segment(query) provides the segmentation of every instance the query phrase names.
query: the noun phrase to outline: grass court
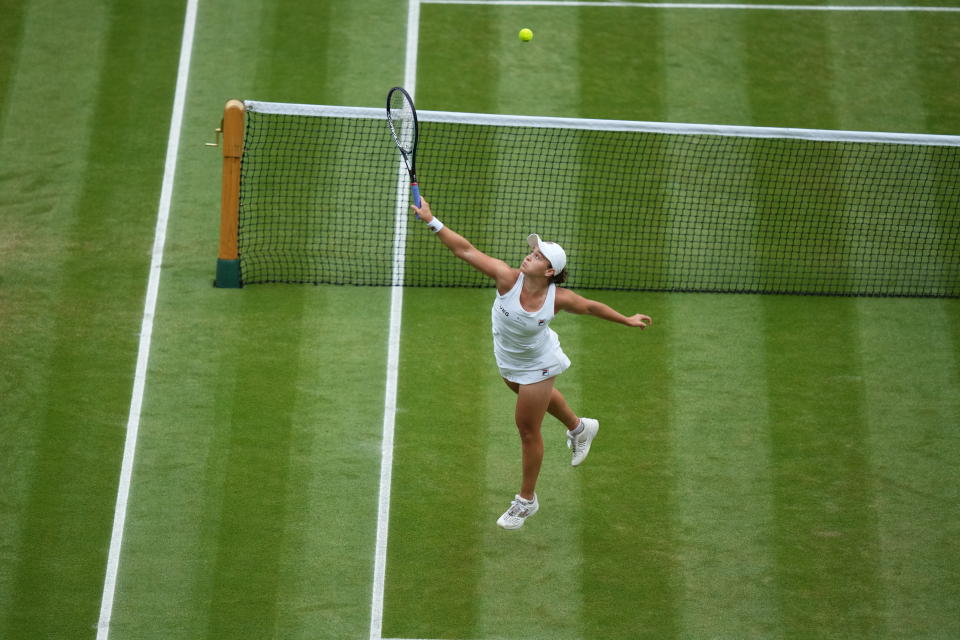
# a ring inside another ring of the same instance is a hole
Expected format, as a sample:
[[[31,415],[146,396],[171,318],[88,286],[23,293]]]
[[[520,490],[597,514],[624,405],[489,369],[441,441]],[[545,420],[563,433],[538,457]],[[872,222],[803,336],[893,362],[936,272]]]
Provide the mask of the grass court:
[[[440,640],[690,638],[957,638],[960,631],[960,303],[956,300],[586,292],[626,313],[647,313],[655,325],[642,333],[586,317],[560,316],[553,324],[574,364],[557,382],[577,412],[599,418],[603,427],[586,464],[572,470],[559,423],[545,420],[546,457],[538,488],[542,510],[518,532],[504,532],[494,524],[519,486],[519,445],[512,419],[513,397],[495,371],[488,332],[492,289],[403,289],[391,488],[381,626],[371,623],[392,300],[391,288],[267,285],[228,290],[212,288],[217,244],[221,152],[208,146],[227,98],[380,107],[389,88],[405,81],[409,4],[395,0],[199,0],[133,470],[108,634],[111,639],[364,638]],[[96,638],[131,404],[187,7],[186,2],[0,0],[0,501],[0,638]],[[417,2],[416,97],[419,109],[532,115],[942,134],[960,134],[960,7],[955,0],[918,0],[910,5],[948,11],[627,6],[622,2],[504,4]],[[524,45],[516,34],[525,25],[536,37]],[[455,230],[457,211],[436,211]]]

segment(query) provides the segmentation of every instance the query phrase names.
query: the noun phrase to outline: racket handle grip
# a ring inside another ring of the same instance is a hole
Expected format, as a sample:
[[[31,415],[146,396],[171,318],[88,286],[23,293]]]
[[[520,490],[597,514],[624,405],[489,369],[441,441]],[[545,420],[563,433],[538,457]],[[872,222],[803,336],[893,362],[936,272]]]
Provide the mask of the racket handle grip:
[[[419,190],[418,183],[414,182],[410,186],[412,191],[413,199],[418,209],[421,205],[421,199]]]

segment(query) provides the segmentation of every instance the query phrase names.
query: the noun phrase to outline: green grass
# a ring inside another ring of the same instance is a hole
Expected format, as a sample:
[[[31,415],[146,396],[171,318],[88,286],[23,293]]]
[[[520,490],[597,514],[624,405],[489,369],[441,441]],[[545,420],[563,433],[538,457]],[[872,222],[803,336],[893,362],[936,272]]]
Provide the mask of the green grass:
[[[408,361],[401,397],[422,397],[422,406],[400,408],[392,526],[409,535],[391,545],[390,571],[405,580],[388,581],[388,637],[501,637],[529,611],[543,617],[521,637],[946,637],[957,622],[952,608],[959,586],[953,573],[956,483],[946,479],[960,449],[953,426],[960,415],[957,391],[955,302],[687,295],[599,294],[615,307],[649,312],[655,326],[644,335],[587,318],[561,318],[556,324],[576,362],[559,384],[585,413],[599,415],[606,425],[588,467],[569,469],[559,425],[546,421],[547,461],[540,487],[542,511],[517,537],[491,531],[491,523],[514,489],[517,452],[511,430],[511,395],[490,367],[485,320],[489,293],[413,291],[406,296],[405,326],[424,326],[442,300],[450,329],[448,337],[411,335],[404,343],[405,352],[425,355],[430,369]],[[927,541],[917,548],[899,537],[905,525]],[[923,578],[906,587],[889,565]],[[489,369],[470,376],[459,363],[476,360]],[[911,606],[921,607],[923,615],[897,616]],[[446,353],[455,363],[446,368],[435,363]],[[933,445],[939,452],[933,460],[921,452]],[[878,329],[889,318],[896,318],[896,328]],[[947,338],[946,353],[930,345]],[[895,480],[888,474],[891,463],[900,470]],[[575,591],[564,590],[563,573]],[[489,505],[479,513],[475,501]]]
[[[385,604],[384,636],[430,638],[957,637],[960,633],[960,493],[956,473],[960,459],[960,306],[957,301],[595,293],[614,307],[651,314],[656,325],[644,333],[566,315],[555,323],[574,365],[559,384],[578,411],[601,418],[603,431],[586,466],[570,469],[559,426],[548,419],[540,512],[522,531],[507,535],[492,524],[516,490],[518,449],[512,419],[512,395],[497,377],[489,350],[489,290],[405,290],[395,466]],[[264,286],[235,291],[214,290],[220,152],[206,148],[228,97],[380,107],[387,87],[402,83],[406,6],[385,0],[286,2],[201,3],[180,155],[111,638],[355,638],[368,636],[390,291],[378,288]],[[89,638],[95,635],[168,130],[184,7],[130,0],[78,5],[29,0],[0,2],[0,469],[0,638]],[[953,14],[711,12],[600,8],[490,8],[423,5],[417,106],[466,111],[941,133],[960,132],[960,18]],[[526,46],[515,39],[524,24],[537,34]]]
[[[257,287],[241,291],[215,291],[207,281],[197,281],[168,302],[166,320],[158,324],[157,344],[167,345],[153,358],[151,392],[146,405],[131,509],[115,623],[118,637],[271,637],[314,637],[318,628],[328,629],[332,637],[350,637],[366,625],[372,565],[369,560],[375,533],[377,474],[382,406],[383,380],[369,372],[385,366],[382,332],[388,297],[384,290],[304,287]],[[191,351],[214,354],[209,360],[184,358]]]
[[[158,194],[180,30],[180,10],[155,9],[146,4],[88,8],[32,3],[6,15],[22,15],[13,62],[5,73],[7,78],[0,145],[2,225],[0,344],[4,365],[0,384],[3,475],[0,562],[0,635],[7,637],[85,637],[96,622],[129,398],[149,249]]]

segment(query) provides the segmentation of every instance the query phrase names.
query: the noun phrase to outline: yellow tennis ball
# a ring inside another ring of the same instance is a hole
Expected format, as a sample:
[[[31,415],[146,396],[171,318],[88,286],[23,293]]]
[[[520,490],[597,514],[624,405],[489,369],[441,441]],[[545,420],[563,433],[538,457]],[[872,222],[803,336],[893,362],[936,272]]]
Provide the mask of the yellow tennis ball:
[[[519,33],[519,39],[524,42],[530,41],[533,37],[533,33],[531,29],[527,28],[522,28]]]

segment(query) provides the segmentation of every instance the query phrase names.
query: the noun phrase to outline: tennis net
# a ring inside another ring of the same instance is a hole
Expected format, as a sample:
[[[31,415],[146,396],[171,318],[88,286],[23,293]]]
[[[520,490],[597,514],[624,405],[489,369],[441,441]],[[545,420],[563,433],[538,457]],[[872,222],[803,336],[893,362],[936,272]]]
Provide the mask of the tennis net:
[[[565,247],[569,258],[569,287],[629,290],[950,297],[960,296],[960,137],[499,116],[421,111],[417,169],[422,192],[440,218],[484,252],[516,265],[527,252],[526,235],[534,232]],[[409,211],[405,175],[380,109],[325,107],[247,101],[241,172],[238,238],[241,277],[244,284],[272,282],[464,287],[489,286],[489,280],[454,258]]]

